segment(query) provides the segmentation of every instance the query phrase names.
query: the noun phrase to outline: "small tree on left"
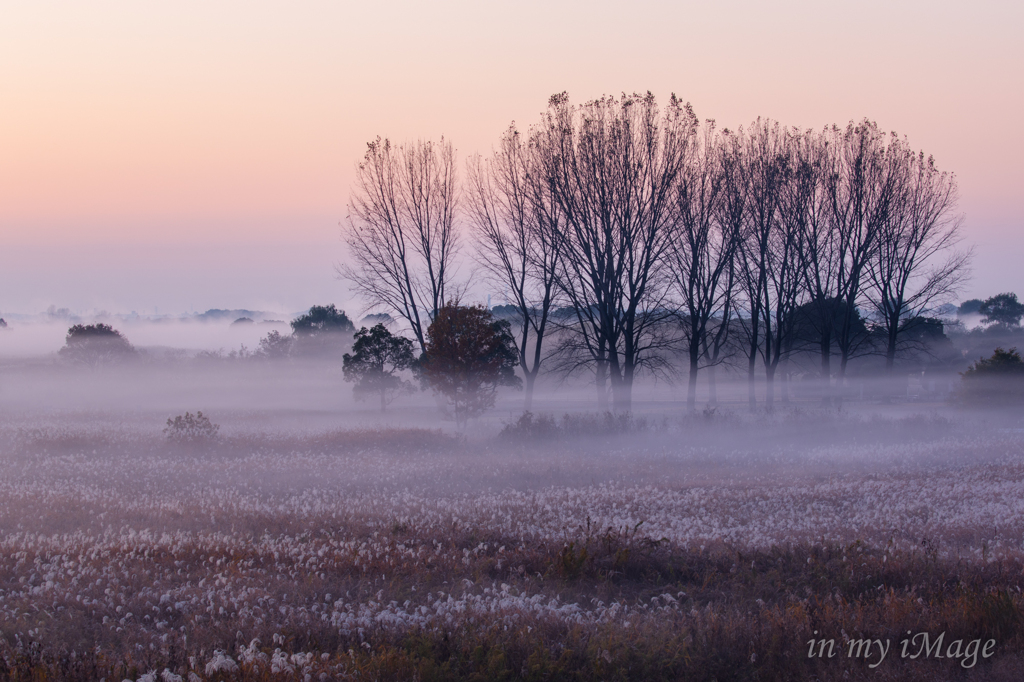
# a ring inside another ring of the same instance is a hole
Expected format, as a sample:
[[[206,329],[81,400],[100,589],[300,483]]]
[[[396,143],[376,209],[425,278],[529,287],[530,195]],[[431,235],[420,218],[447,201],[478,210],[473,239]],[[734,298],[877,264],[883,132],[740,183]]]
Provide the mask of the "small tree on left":
[[[88,325],[77,324],[69,328],[66,338],[65,346],[60,349],[59,356],[63,359],[77,364],[98,365],[116,362],[134,356],[137,352],[124,335],[107,324],[97,323]]]
[[[410,368],[414,360],[412,340],[391,334],[383,324],[378,324],[369,329],[363,327],[356,333],[351,354],[346,353],[343,357],[343,371],[346,381],[355,382],[353,392],[357,400],[367,399],[371,396],[379,396],[381,412],[385,410],[398,394],[416,390],[410,382],[402,380],[396,373]]]

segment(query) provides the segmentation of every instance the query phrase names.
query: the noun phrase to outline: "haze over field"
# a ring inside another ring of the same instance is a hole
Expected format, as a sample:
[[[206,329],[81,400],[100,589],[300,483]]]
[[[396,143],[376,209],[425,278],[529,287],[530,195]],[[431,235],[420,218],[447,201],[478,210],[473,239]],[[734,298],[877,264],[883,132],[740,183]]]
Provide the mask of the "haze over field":
[[[761,680],[1024,680],[1024,392],[1024,229],[1022,6],[1004,2],[807,3],[527,2],[134,2],[115,0],[76,6],[45,2],[5,6],[0,24],[0,679],[135,682]]]

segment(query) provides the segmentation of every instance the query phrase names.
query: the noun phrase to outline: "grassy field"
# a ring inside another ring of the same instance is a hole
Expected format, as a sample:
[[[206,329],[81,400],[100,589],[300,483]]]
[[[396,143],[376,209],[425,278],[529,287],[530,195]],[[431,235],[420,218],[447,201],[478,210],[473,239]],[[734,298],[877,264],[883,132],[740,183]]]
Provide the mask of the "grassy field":
[[[175,443],[131,416],[85,421],[49,417],[5,423],[0,433],[0,677],[19,680],[534,680],[1019,679],[1024,673],[1024,434],[932,416],[891,419],[791,411],[772,416],[614,421],[593,415],[507,430],[504,437],[468,438],[415,429],[259,432],[256,419],[239,420],[209,442]]]

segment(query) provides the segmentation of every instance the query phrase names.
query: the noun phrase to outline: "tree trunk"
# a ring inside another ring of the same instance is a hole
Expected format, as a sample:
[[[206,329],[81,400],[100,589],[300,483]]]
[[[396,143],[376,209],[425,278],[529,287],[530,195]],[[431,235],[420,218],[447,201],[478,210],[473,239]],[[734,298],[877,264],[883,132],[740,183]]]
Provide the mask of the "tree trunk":
[[[608,404],[607,385],[608,381],[607,362],[602,359],[597,361],[596,366],[596,384],[598,407],[599,411],[604,412],[608,411]]]
[[[788,355],[781,361],[780,384],[780,399],[783,404],[789,404],[790,400],[790,394],[789,390],[790,386],[789,359]]]
[[[530,411],[532,408],[532,404],[536,374],[534,373],[525,373],[525,382],[524,411]]]
[[[897,334],[895,328],[891,327],[888,334],[886,354],[886,373],[891,376],[894,370],[894,365],[897,346]]]
[[[765,400],[766,408],[769,412],[773,409],[774,403],[774,382],[776,367],[772,364],[768,364],[765,368],[766,373],[765,386]]]
[[[831,404],[830,386],[831,382],[831,329],[827,328],[822,331],[820,342],[820,366],[821,366],[819,379],[820,393],[820,398],[822,406],[826,406]]]
[[[623,367],[612,364],[609,371],[613,402],[613,408],[616,413],[628,413],[631,409],[631,401],[632,375],[628,367]]]
[[[699,351],[694,345],[691,345],[689,356],[689,371],[687,401],[687,409],[690,414],[695,412],[696,391],[698,372]]]
[[[709,397],[709,404],[714,406],[718,404],[717,387],[716,376],[715,372],[716,368],[713,364],[708,369]]]
[[[748,404],[751,412],[756,411],[757,403],[755,388],[756,354],[756,345],[752,344],[748,361]]]

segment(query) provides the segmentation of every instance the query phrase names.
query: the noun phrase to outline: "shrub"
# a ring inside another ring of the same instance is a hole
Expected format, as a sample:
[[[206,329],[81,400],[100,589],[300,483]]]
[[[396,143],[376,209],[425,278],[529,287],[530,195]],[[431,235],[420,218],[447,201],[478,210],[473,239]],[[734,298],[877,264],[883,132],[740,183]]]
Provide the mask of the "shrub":
[[[962,402],[994,405],[1019,403],[1024,401],[1024,362],[1015,347],[1008,350],[997,348],[990,358],[981,358],[961,374],[962,380],[959,396]]]
[[[291,336],[282,335],[278,330],[271,330],[264,338],[260,339],[257,349],[253,356],[262,359],[284,359],[289,355],[293,340]]]
[[[557,438],[560,434],[560,430],[553,416],[546,414],[535,415],[527,410],[514,421],[506,423],[499,433],[499,438],[508,440],[523,441],[544,440]]]
[[[649,422],[646,418],[634,416],[630,413],[565,413],[559,421],[551,415],[544,414],[536,415],[527,411],[514,421],[507,423],[499,433],[499,439],[518,441],[561,439],[571,439],[628,435],[663,430],[668,427],[666,423]]]
[[[212,423],[210,419],[198,410],[195,416],[188,412],[167,420],[167,426],[163,431],[169,440],[177,442],[199,442],[212,440],[217,437],[220,426]]]

